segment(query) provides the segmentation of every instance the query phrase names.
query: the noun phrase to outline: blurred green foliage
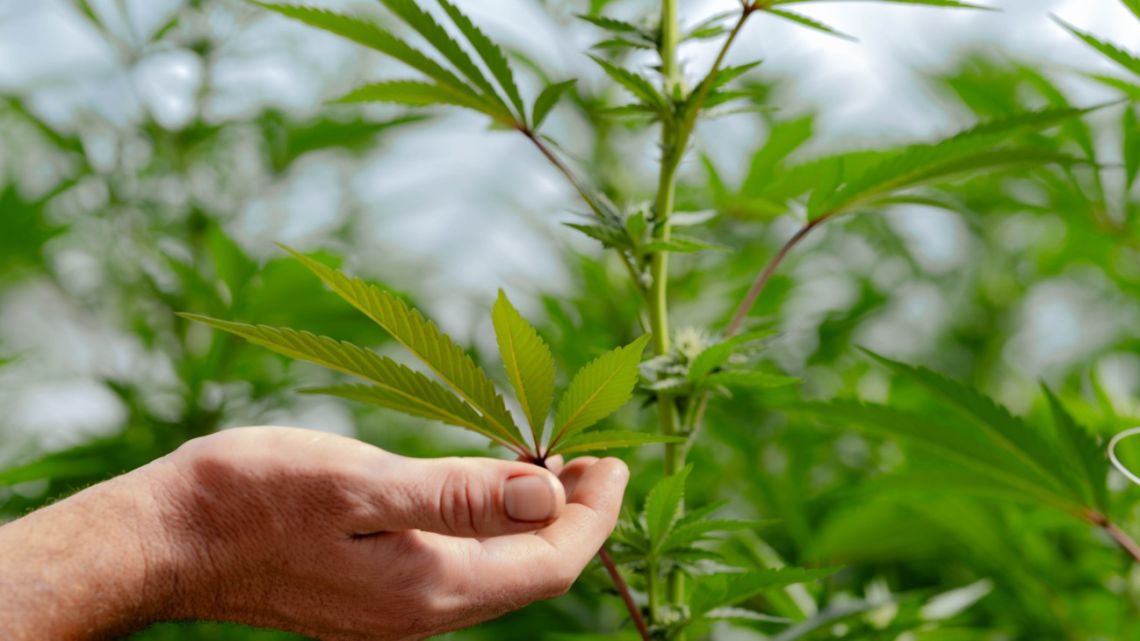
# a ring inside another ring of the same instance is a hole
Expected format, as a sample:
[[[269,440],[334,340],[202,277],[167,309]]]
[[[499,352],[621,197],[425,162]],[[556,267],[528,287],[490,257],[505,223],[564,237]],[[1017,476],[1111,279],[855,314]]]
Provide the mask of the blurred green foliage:
[[[1070,413],[1100,439],[1138,423],[1135,376],[1140,376],[1140,205],[1134,189],[1140,156],[1136,106],[1125,101],[1017,141],[1025,147],[1082,161],[952,178],[922,196],[828,223],[778,271],[752,314],[778,331],[766,344],[763,367],[802,378],[803,385],[735,394],[710,404],[704,433],[690,454],[689,504],[727,503],[724,512],[738,518],[777,520],[755,531],[733,532],[705,546],[736,567],[843,566],[825,581],[762,592],[749,600],[786,622],[736,619],[709,627],[714,638],[909,640],[1020,639],[1140,640],[1140,569],[1100,528],[1042,503],[965,476],[960,466],[885,429],[859,429],[854,415],[794,411],[806,402],[855,399],[930,417],[929,430],[946,417],[946,406],[907,377],[864,356],[861,345],[931,368],[1010,404],[1062,459],[1075,451],[1056,438],[1054,413],[1036,378],[1043,378]],[[131,338],[129,367],[96,369],[100,384],[125,410],[112,433],[46,454],[33,442],[11,440],[0,452],[0,516],[9,518],[165,454],[189,439],[233,425],[263,422],[300,402],[292,390],[330,381],[323,373],[178,319],[178,311],[297,327],[382,349],[385,336],[278,251],[236,241],[234,214],[316,152],[352,159],[374,152],[405,128],[434,126],[422,114],[375,117],[338,105],[304,117],[273,109],[233,118],[204,117],[171,131],[149,116],[128,127],[110,127],[116,149],[147,148],[141,158],[124,152],[102,161],[86,135],[109,128],[105,122],[65,127],[38,113],[24,95],[0,99],[0,308],[28,288],[48,292],[91,323]],[[749,118],[764,131],[746,167],[693,163],[680,176],[678,211],[714,211],[700,236],[729,249],[677,256],[671,294],[677,323],[707,336],[724,327],[755,275],[789,236],[788,203],[825,178],[790,179],[815,141],[815,114],[779,111],[786,80],[748,81]],[[642,322],[638,294],[610,254],[565,250],[568,284],[535,294],[544,315],[534,319],[564,373],[635,337]],[[974,53],[953,68],[924,76],[943,113],[962,123],[1001,118],[1034,109],[1090,106],[1085,93],[1069,88],[1072,74]],[[634,639],[602,570],[594,566],[571,593],[447,639]],[[621,163],[632,141],[626,122],[607,113],[612,87],[597,95],[579,84],[550,118],[573,117],[589,129],[581,172],[615,204],[634,206],[652,191]],[[486,454],[482,445],[441,440],[442,428],[345,403],[361,438],[407,455]],[[146,43],[125,42],[82,0],[76,10],[134,56],[165,43],[189,47],[206,60],[220,43],[184,25],[199,18],[205,3],[191,2]],[[135,639],[288,639],[292,636],[222,624],[160,625]],[[326,263],[351,262],[362,251],[353,229],[368,212],[352,211],[314,242]],[[1111,476],[1103,512],[1126,532],[1140,534],[1139,492]],[[661,472],[656,451],[627,452],[634,471],[627,505],[640,507]],[[1092,78],[1130,101],[1140,97],[1131,57],[1084,35],[1121,65],[1121,75]],[[950,234],[958,256],[945,264],[931,259],[923,235]],[[36,366],[37,354],[0,343],[8,374]],[[650,413],[631,407],[609,422],[629,428],[650,421]],[[27,179],[24,157],[44,158],[50,179]],[[67,261],[78,254],[96,278],[80,286]],[[403,278],[392,284],[415,300],[419,283]],[[144,361],[157,361],[170,376],[148,377]],[[1123,445],[1124,460],[1140,463],[1140,449]],[[172,198],[168,185],[195,185]]]

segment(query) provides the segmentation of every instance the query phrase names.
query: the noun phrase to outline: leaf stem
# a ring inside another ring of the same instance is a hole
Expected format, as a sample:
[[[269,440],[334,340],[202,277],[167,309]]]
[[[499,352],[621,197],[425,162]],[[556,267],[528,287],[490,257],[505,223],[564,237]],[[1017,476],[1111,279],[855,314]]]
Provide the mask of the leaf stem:
[[[1136,562],[1140,562],[1140,545],[1114,523],[1106,520],[1102,527]]]
[[[651,634],[638,606],[633,598],[631,591],[604,545],[598,552],[598,556],[614,584],[630,615],[632,621],[643,641],[651,641]]]
[[[1103,529],[1120,547],[1132,557],[1134,561],[1140,562],[1140,545],[1131,537],[1105,515],[1096,511],[1090,511],[1080,515],[1083,519],[1092,524]]]
[[[605,218],[605,212],[594,196],[575,174],[542,139],[537,133],[527,127],[518,127],[519,131],[530,140],[551,163],[554,167],[560,171],[598,218]],[[617,253],[635,287],[644,299],[648,300],[649,292],[642,279],[639,271],[624,251],[618,249]]]
[[[725,338],[733,337],[739,331],[752,308],[766,288],[778,269],[794,248],[801,242],[817,227],[832,216],[824,215],[808,221],[783,245],[760,273],[756,277],[744,298],[738,306],[724,333]],[[693,445],[702,426],[710,396],[710,392],[706,391],[700,396],[692,420],[687,429],[688,435],[683,450],[686,455]]]

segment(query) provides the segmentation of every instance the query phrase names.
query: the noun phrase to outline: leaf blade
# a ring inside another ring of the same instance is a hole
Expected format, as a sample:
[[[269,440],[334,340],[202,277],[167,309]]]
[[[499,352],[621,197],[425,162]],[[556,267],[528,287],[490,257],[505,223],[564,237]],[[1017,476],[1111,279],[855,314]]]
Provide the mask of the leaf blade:
[[[536,452],[542,445],[543,429],[553,401],[555,374],[555,362],[549,347],[532,327],[512,305],[503,290],[499,290],[498,298],[492,310],[492,319],[503,364],[530,425]]]
[[[621,407],[630,399],[639,376],[639,363],[649,337],[644,335],[631,343],[606,353],[586,365],[576,373],[566,391],[559,401],[555,418],[555,430],[552,436],[551,446],[584,430]]]
[[[513,442],[525,449],[525,441],[506,408],[504,401],[485,372],[477,366],[468,354],[434,324],[399,298],[360,279],[350,277],[292,249],[284,248],[337,294],[379,325],[426,365],[444,382],[481,413],[485,421],[501,432]]]

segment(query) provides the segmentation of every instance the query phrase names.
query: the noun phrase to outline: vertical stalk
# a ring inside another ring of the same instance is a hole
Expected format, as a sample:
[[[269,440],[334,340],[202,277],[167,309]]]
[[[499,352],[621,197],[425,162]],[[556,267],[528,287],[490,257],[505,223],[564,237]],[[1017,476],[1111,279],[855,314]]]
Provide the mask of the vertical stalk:
[[[674,109],[662,119],[661,150],[661,165],[654,211],[654,238],[660,241],[668,241],[671,235],[670,220],[674,205],[677,169],[683,152],[684,133],[677,130],[681,124]],[[657,355],[668,354],[670,347],[668,312],[668,251],[657,251],[651,256],[650,269],[651,275],[650,316],[654,350]],[[677,12],[677,0],[662,0],[659,51],[666,99],[671,102],[681,93],[681,80],[677,62],[677,50],[679,42],[679,26]],[[678,433],[678,419],[674,399],[663,393],[658,401],[660,427],[662,434],[671,435]],[[684,576],[674,569],[667,575],[668,599],[672,605],[684,605]],[[666,475],[675,474],[683,465],[683,450],[675,444],[667,444],[665,448],[664,471]],[[657,580],[655,567],[647,578],[652,582]]]

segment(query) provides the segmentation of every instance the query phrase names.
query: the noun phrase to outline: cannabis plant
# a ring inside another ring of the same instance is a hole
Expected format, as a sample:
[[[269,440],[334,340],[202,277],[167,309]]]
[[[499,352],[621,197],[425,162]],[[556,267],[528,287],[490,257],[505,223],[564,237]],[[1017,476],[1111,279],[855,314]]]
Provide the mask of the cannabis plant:
[[[755,597],[776,588],[823,579],[835,569],[769,569],[714,553],[706,543],[727,531],[756,531],[763,523],[715,517],[722,504],[686,505],[687,460],[714,403],[753,395],[797,382],[763,362],[766,331],[751,314],[782,263],[804,239],[829,221],[876,212],[905,204],[958,208],[947,187],[973,176],[1047,167],[1066,172],[1098,161],[1040,141],[1042,132],[1078,121],[1096,107],[1056,104],[991,118],[948,137],[891,148],[857,150],[795,162],[789,156],[807,138],[801,121],[778,122],[739,186],[730,186],[713,160],[705,159],[714,213],[765,220],[788,215],[799,225],[768,261],[752,264],[756,275],[723,326],[674,332],[670,324],[670,261],[677,256],[727,249],[700,237],[709,216],[678,210],[678,187],[702,120],[735,109],[755,108],[754,60],[730,65],[730,51],[754,20],[779,19],[831,35],[845,35],[796,11],[812,0],[742,0],[734,11],[689,23],[675,0],[663,0],[651,15],[630,22],[603,13],[604,1],[581,17],[600,33],[590,57],[623,99],[603,105],[605,115],[657,132],[657,185],[645,189],[650,203],[622,202],[576,168],[545,127],[565,100],[587,103],[571,78],[545,82],[532,101],[525,99],[513,58],[450,0],[379,0],[389,15],[383,20],[307,6],[253,2],[264,9],[354,41],[405,65],[411,75],[359,86],[338,101],[465,109],[485,116],[493,130],[518,137],[567,180],[589,211],[566,225],[604,246],[638,296],[642,337],[599,355],[573,375],[555,403],[557,370],[551,348],[501,291],[491,314],[506,380],[513,389],[518,411],[513,413],[490,375],[461,347],[396,293],[331,268],[319,259],[288,250],[322,283],[374,322],[426,367],[427,373],[360,346],[300,330],[185,315],[275,351],[356,377],[364,382],[305,390],[355,401],[470,430],[515,456],[542,466],[550,456],[661,444],[661,475],[637,512],[626,519],[599,555],[628,614],[630,626],[641,639],[681,639],[706,633],[717,620],[783,626],[787,621],[756,610]],[[932,372],[880,358],[888,368],[941,399],[948,409],[921,412],[853,401],[787,404],[789,415],[904,437],[956,464],[931,465],[931,476],[1049,504],[1103,528],[1127,547],[1129,542],[1108,518],[1104,462],[1097,443],[1051,395],[1056,429],[1033,429],[984,396]],[[720,48],[708,70],[682,69],[680,50],[695,41],[716,41]],[[597,427],[636,395],[644,400],[637,421],[654,429],[623,430]],[[986,9],[959,0],[879,0],[949,10]]]

